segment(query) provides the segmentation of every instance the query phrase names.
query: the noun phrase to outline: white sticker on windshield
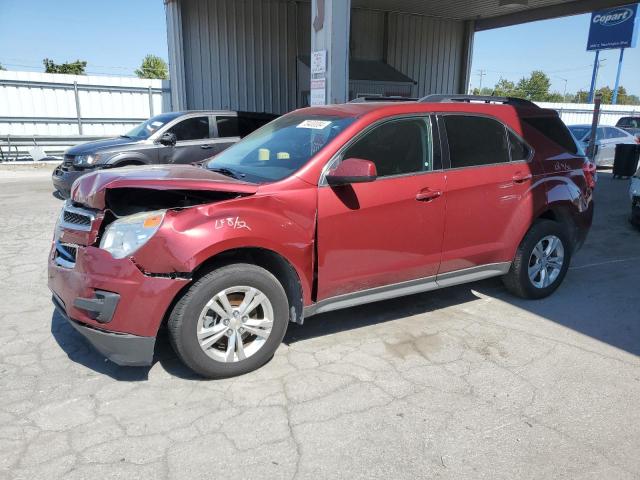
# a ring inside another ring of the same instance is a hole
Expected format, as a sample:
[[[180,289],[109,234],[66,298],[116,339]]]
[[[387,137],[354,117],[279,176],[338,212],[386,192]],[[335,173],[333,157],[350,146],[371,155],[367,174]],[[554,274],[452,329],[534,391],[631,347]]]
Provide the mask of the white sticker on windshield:
[[[332,121],[312,120],[304,120],[304,121],[297,125],[296,128],[306,128],[319,130],[323,129],[332,123],[330,122]]]
[[[155,121],[151,123],[152,126],[157,127],[162,126],[163,124],[163,123],[159,121]]]

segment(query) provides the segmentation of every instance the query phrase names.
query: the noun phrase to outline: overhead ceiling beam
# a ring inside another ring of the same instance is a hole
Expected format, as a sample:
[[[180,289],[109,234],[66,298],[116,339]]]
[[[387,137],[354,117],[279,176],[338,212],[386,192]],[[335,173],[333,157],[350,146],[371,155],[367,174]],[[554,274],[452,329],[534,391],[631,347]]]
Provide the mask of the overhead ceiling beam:
[[[628,0],[578,0],[549,6],[524,10],[509,14],[486,18],[478,19],[475,22],[475,32],[498,28],[531,22],[585,13],[587,13],[604,8],[615,7],[632,3]]]

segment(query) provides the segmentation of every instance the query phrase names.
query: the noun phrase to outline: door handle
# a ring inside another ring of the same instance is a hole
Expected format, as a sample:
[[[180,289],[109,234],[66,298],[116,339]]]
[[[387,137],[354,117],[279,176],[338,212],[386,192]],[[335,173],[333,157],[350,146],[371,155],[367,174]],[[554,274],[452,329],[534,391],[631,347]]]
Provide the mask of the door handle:
[[[532,174],[528,174],[516,173],[512,178],[515,183],[522,183],[528,180],[532,179]]]
[[[201,145],[200,148],[203,149],[211,149],[213,146],[209,144],[205,145]]]
[[[441,196],[442,192],[438,190],[434,190],[424,189],[417,193],[416,198],[417,201],[421,201],[428,202],[433,200]]]

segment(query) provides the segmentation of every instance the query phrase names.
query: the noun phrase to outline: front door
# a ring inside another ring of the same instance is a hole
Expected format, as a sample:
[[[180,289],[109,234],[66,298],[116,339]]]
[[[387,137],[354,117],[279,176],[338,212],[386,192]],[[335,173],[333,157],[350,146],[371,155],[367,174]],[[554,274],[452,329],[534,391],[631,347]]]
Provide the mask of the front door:
[[[317,300],[410,280],[435,276],[439,267],[444,221],[444,202],[441,196],[445,186],[445,178],[442,172],[438,141],[435,149],[432,139],[432,123],[429,117],[413,117],[392,120],[376,125],[354,140],[340,155],[340,159],[355,158],[370,160],[376,164],[378,178],[372,182],[333,187],[320,183],[318,194],[318,283]]]
[[[213,134],[214,131],[210,116],[206,115],[200,116],[193,116],[180,121],[166,131],[175,134],[177,141],[175,146],[160,146],[159,158],[161,163],[189,164],[203,160],[215,154]]]

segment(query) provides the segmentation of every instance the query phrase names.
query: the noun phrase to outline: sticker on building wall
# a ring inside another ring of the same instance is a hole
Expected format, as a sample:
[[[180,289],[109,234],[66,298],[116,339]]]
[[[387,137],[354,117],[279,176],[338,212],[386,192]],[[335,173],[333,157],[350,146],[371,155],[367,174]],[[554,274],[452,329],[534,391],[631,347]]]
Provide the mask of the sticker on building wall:
[[[321,105],[325,105],[326,101],[326,79],[321,78],[319,79],[312,79],[310,83],[310,105],[313,106]]]
[[[310,70],[311,74],[323,74],[326,72],[326,68],[327,50],[320,50],[318,51],[313,51],[311,54],[311,61]]]

